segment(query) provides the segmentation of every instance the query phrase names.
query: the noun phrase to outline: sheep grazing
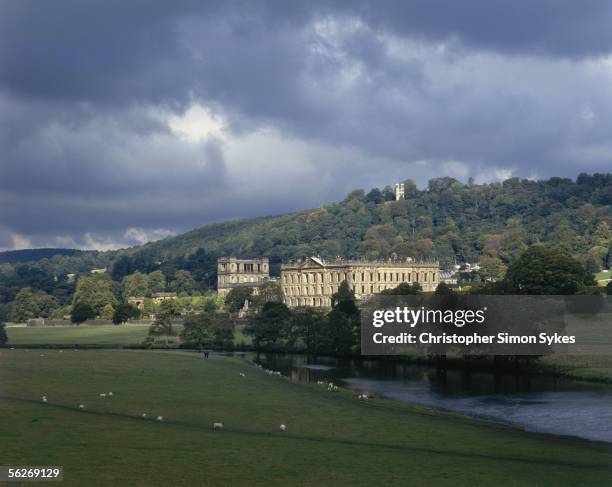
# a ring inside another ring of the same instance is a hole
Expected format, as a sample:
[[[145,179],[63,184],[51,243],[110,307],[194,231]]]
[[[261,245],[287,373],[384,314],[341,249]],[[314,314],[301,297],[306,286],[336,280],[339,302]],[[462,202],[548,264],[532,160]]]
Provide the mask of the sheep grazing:
[[[113,396],[113,392],[108,392],[108,396],[111,397]]]
[[[246,377],[246,374],[242,372],[241,371],[239,375],[242,377]]]
[[[222,430],[224,427],[223,423],[219,422],[214,422],[213,425],[213,430]]]
[[[358,399],[360,399],[367,400],[368,398],[369,397],[365,394],[359,394]]]
[[[142,413],[141,417],[142,419],[146,419],[147,415],[146,413]]]
[[[63,350],[59,350],[59,353],[63,353]]]
[[[47,403],[47,398],[44,394],[41,398],[41,399],[43,403]]]
[[[44,354],[40,354],[40,357],[44,357],[45,355]]]
[[[282,431],[286,431],[286,426],[285,424],[281,424],[280,426],[280,430]]]
[[[106,396],[106,395],[103,391],[103,393],[99,395],[100,399],[104,399]]]
[[[81,410],[83,410],[87,407],[83,404],[79,404],[78,408]]]
[[[338,389],[338,387],[332,382],[331,381],[328,385],[328,391],[337,391]]]
[[[157,416],[157,421],[163,421],[163,416]]]
[[[317,383],[317,385],[325,385],[326,383],[324,381],[318,380]]]

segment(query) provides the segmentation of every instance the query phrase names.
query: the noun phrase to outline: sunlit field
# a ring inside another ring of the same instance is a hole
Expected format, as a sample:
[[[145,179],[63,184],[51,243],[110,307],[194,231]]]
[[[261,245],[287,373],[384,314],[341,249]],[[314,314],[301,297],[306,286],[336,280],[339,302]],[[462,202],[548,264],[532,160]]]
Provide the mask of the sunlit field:
[[[4,349],[0,353],[0,456],[4,464],[33,465],[64,465],[65,485],[330,485],[475,485],[605,485],[612,479],[612,446],[571,438],[526,433],[514,428],[380,399],[361,400],[348,390],[328,391],[326,386],[294,383],[283,377],[271,375],[240,358],[212,356],[208,360],[190,352],[49,350]],[[224,430],[213,431],[212,422],[223,422]]]

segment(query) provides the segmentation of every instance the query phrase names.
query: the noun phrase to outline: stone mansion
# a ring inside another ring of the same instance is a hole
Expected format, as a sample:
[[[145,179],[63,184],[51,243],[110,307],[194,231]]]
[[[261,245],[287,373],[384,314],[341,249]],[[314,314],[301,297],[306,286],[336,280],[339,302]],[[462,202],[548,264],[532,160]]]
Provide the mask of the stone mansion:
[[[285,303],[290,307],[331,307],[331,297],[338,289],[341,282],[346,280],[349,286],[354,292],[357,299],[365,299],[386,289],[394,288],[403,283],[419,283],[425,292],[430,292],[435,290],[440,281],[440,271],[438,262],[415,262],[409,259],[403,260],[378,260],[374,261],[358,260],[345,260],[339,259],[327,262],[317,257],[310,257],[301,261],[281,265],[280,281]]]
[[[419,283],[425,292],[431,292],[435,290],[440,281],[440,270],[438,262],[416,262],[410,259],[380,260],[349,260],[337,259],[329,262],[317,257],[310,257],[303,260],[282,264],[281,269],[280,283],[285,303],[290,307],[314,307],[327,308],[331,307],[331,299],[342,281],[346,280],[358,299],[365,299],[386,289],[395,288],[401,283]],[[257,259],[238,259],[234,257],[218,258],[218,293],[222,296],[227,295],[231,289],[238,287],[252,287],[257,291],[259,286],[265,282],[278,280],[269,276],[269,263],[267,258]]]

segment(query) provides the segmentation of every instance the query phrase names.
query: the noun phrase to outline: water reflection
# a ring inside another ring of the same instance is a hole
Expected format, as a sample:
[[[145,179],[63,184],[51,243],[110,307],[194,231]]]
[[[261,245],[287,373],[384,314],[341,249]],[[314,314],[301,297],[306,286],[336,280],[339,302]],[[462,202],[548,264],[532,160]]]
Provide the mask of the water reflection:
[[[512,423],[528,430],[573,435],[592,439],[612,442],[612,387],[608,385],[583,382],[560,378],[522,373],[497,373],[463,370],[449,370],[442,372],[435,367],[377,360],[348,360],[325,357],[309,357],[301,355],[263,354],[249,357],[267,368],[277,370],[294,380],[303,382],[332,381],[361,393],[394,399]]]

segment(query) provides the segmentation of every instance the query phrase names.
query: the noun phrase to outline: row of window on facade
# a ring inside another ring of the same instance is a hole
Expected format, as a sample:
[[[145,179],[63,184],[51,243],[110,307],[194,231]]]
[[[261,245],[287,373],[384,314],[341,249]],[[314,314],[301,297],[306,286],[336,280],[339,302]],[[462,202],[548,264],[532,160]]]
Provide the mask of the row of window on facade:
[[[265,268],[262,268],[262,264],[257,264],[247,263],[240,264],[229,264],[229,272],[237,272],[239,273],[244,272],[246,273],[251,272],[255,272],[259,273],[266,272]],[[222,272],[228,272],[228,264],[224,263],[220,265]]]
[[[307,306],[316,307],[331,307],[331,298],[310,297],[306,298],[302,297],[301,298],[293,297],[287,299],[287,305],[291,307]]]
[[[316,286],[312,285],[303,287],[297,286],[289,286],[285,287],[284,291],[287,296],[316,295],[330,295],[338,291],[338,286]],[[366,285],[362,284],[353,286],[355,293],[364,295],[378,293],[386,289],[392,289],[394,285],[371,285],[373,284]]]
[[[396,273],[390,272],[379,273],[370,272],[352,273],[352,278],[353,282],[394,282],[398,283],[405,282],[428,282],[429,274],[432,282],[436,282],[436,272],[419,271],[411,273],[397,272]],[[301,283],[306,284],[324,283],[324,273],[288,273],[283,276],[283,284],[299,284],[301,275]],[[326,281],[338,283],[347,280],[348,273],[336,272],[332,272],[326,275],[331,277]]]

